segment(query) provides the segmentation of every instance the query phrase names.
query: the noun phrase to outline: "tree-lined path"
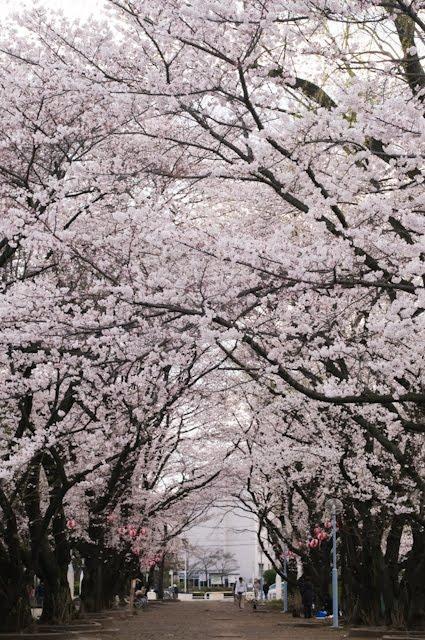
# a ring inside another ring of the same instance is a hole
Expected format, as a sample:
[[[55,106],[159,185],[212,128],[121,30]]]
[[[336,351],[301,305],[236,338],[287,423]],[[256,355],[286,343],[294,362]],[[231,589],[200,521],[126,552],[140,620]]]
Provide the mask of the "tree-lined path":
[[[303,590],[307,618],[314,593],[317,607],[330,612],[333,595],[340,593],[343,618],[351,623],[425,629],[425,281],[424,277],[425,165],[425,4],[417,0],[105,0],[93,19],[74,21],[33,0],[3,26],[0,50],[0,632],[30,628],[35,590],[43,585],[42,624],[70,624],[78,614],[68,582],[69,564],[83,577],[80,595],[85,612],[99,612],[128,596],[132,578],[163,595],[164,575],[177,576],[181,591],[187,556],[186,533],[216,505],[241,509],[254,520],[263,559],[250,565],[242,577],[253,585],[268,562],[293,593]],[[193,625],[184,608],[174,610],[184,626]],[[200,629],[214,613],[201,614]]]
[[[233,603],[209,602],[177,603],[151,606],[149,610],[129,620],[119,622],[115,625],[120,629],[120,636],[126,640],[218,640],[222,638],[245,640],[328,640],[340,640],[347,632],[342,630],[335,631],[318,623],[312,623],[310,628],[303,626],[278,612],[254,613],[248,605],[243,611],[236,609]]]

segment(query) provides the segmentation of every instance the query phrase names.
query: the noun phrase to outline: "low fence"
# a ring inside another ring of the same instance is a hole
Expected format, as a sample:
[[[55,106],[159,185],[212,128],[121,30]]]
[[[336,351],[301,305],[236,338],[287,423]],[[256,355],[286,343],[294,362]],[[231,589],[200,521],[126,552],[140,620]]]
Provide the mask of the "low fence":
[[[192,593],[179,593],[178,599],[182,601],[205,600],[212,600],[216,601],[233,600],[233,592],[194,592]]]

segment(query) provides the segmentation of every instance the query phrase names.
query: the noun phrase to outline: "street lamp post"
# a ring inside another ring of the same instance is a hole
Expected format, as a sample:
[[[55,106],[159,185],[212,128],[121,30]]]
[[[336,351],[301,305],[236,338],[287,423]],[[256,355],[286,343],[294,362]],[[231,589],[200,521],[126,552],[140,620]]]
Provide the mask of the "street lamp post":
[[[187,592],[187,584],[188,564],[188,551],[186,546],[185,550],[185,554],[184,571],[184,590],[186,594]]]
[[[260,590],[261,588],[260,599],[262,600],[264,596],[263,585],[264,587],[263,574],[264,566],[262,562],[260,562],[258,566],[259,566],[260,582]]]
[[[336,499],[329,499],[326,503],[326,508],[329,513],[330,510],[332,521],[332,592],[333,614],[332,628],[339,628],[339,612],[338,589],[337,551],[336,546],[337,538],[336,540],[337,526],[337,514],[342,511],[343,506],[340,500]]]

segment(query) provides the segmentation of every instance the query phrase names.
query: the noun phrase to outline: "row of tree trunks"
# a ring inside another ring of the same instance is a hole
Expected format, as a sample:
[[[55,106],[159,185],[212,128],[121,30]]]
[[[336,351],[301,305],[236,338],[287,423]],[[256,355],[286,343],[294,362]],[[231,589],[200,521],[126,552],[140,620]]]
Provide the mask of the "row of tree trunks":
[[[128,597],[130,581],[138,572],[137,559],[130,560],[124,550],[120,552],[103,546],[99,538],[96,544],[84,542],[79,543],[79,551],[85,561],[81,595],[82,610],[86,612],[98,612],[112,607],[117,596],[121,604],[125,602],[125,598]]]
[[[341,538],[341,568],[343,592],[343,608],[350,622],[357,624],[389,625],[413,628],[425,628],[425,588],[423,576],[425,575],[425,532],[421,526],[410,525],[413,537],[413,545],[404,563],[400,563],[399,559],[401,540],[405,520],[404,516],[393,516],[387,537],[385,554],[382,548],[383,531],[378,522],[364,513],[361,533],[354,527],[345,530]]]
[[[351,624],[379,626],[386,625],[398,628],[425,629],[425,531],[423,525],[407,514],[391,514],[383,512],[373,515],[371,505],[367,502],[356,501],[345,504],[343,520],[338,523],[338,562],[340,597],[340,605],[346,621]],[[331,553],[332,543],[329,538],[318,547],[300,552],[304,575],[313,583],[317,607],[325,607],[328,611],[331,606]],[[275,557],[281,557],[283,548],[280,536],[281,527],[285,529],[285,522],[276,524],[276,520],[264,517],[261,523],[274,549]],[[403,534],[412,536],[412,545],[409,552],[403,554],[402,543]],[[282,566],[273,557],[268,556],[277,572],[284,578]],[[319,522],[318,513],[311,512],[311,522]],[[293,586],[297,583],[291,574],[287,582]]]
[[[87,612],[98,612],[104,609],[108,609],[113,606],[115,597],[117,594],[122,602],[124,597],[128,593],[128,587],[129,577],[123,568],[119,566],[119,562],[114,562],[109,554],[106,559],[103,553],[85,557],[84,576],[82,587],[81,598],[83,610]]]
[[[134,576],[135,566],[127,566],[121,554],[108,553],[107,559],[104,554],[89,554],[85,556],[84,576],[81,597],[83,612],[96,612],[111,608],[117,594],[122,604],[128,594],[130,577]],[[46,625],[53,624],[67,624],[77,615],[71,595],[67,575],[69,562],[61,549],[51,550],[43,539],[37,554],[37,576],[44,582],[45,591],[41,616],[39,622]],[[1,544],[0,549],[0,632],[15,632],[31,627],[34,623],[31,611],[28,571],[23,563],[12,562],[7,549]]]
[[[7,515],[7,524],[0,547],[0,631],[19,631],[33,624],[29,594],[29,590],[35,574],[44,585],[44,596],[40,624],[67,624],[77,615],[68,581],[68,568],[71,561],[71,547],[61,495],[61,484],[60,475],[54,464],[40,456],[34,459],[28,471],[22,493],[22,506],[29,523],[26,540],[19,536],[16,516],[4,493],[0,495],[2,511]],[[83,611],[95,612],[110,608],[117,594],[122,603],[128,591],[129,579],[137,574],[137,561],[127,554],[128,548],[120,552],[105,546],[105,533],[102,516],[97,514],[90,527],[91,542],[75,541],[75,545],[85,562],[81,598]],[[51,499],[56,505],[48,527],[44,521],[44,511],[41,506],[41,484],[47,480]]]

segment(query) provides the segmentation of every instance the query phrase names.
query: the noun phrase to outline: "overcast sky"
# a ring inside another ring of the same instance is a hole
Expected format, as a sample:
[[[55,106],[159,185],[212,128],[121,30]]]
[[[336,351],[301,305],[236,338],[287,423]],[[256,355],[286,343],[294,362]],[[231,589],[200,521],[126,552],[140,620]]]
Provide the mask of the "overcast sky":
[[[36,5],[42,4],[46,6],[62,10],[71,17],[86,17],[92,13],[96,14],[101,10],[102,0],[41,0],[36,2],[35,0],[0,0],[0,13],[4,14],[16,11],[21,11]]]

